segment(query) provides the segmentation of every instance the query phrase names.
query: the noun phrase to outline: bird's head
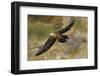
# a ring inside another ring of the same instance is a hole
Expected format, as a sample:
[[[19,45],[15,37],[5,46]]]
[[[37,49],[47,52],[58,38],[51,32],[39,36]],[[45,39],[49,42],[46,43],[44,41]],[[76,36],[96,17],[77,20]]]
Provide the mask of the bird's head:
[[[54,33],[50,33],[50,37],[54,39],[56,39],[57,35]]]

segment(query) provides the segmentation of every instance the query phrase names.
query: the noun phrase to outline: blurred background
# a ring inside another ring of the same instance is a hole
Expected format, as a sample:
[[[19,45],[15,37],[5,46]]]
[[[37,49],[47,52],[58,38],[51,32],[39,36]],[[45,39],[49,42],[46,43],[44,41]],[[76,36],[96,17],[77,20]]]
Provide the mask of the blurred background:
[[[88,19],[87,17],[83,17],[67,16],[51,16],[35,15],[28,15],[28,51],[27,58],[28,56],[27,60],[29,61],[36,60],[49,60],[70,59],[75,59],[88,58],[88,46],[87,48],[88,44],[87,38],[88,32],[87,34],[88,30],[87,31],[88,27]],[[48,38],[50,33],[55,32],[58,30],[59,30],[67,26],[68,26],[68,25],[71,21],[71,19],[74,19],[75,20],[75,24],[73,25],[72,29],[65,33],[63,34],[68,35],[69,38],[66,43],[59,43],[57,40],[56,42],[48,51],[39,56],[35,56],[35,54],[44,44]]]

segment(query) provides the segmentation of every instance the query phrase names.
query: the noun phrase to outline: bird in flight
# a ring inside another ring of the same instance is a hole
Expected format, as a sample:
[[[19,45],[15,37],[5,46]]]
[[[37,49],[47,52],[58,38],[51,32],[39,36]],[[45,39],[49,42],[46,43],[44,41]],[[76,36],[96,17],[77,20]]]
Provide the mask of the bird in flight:
[[[35,55],[38,56],[42,54],[47,51],[49,50],[47,49],[50,49],[56,41],[57,40],[61,43],[65,43],[67,39],[69,39],[67,35],[63,35],[63,34],[71,29],[74,24],[74,21],[72,21],[69,25],[64,28],[59,30],[54,33],[50,33],[48,40],[47,40],[43,46],[39,49]]]

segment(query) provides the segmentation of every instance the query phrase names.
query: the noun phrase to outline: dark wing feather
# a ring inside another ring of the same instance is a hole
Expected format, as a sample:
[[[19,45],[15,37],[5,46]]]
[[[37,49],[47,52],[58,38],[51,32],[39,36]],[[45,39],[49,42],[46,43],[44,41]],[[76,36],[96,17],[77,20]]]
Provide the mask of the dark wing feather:
[[[36,56],[40,55],[45,52],[55,43],[56,39],[53,39],[49,37],[49,38],[43,46],[43,48],[42,46],[36,54]]]
[[[68,26],[56,32],[57,33],[62,34],[66,32],[71,29],[74,24],[74,21],[72,21]]]

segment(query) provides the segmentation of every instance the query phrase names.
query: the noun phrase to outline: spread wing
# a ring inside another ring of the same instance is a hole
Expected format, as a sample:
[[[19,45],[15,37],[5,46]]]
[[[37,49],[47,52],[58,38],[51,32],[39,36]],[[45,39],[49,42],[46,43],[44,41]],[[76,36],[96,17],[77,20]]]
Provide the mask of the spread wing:
[[[57,33],[62,34],[70,30],[74,24],[74,21],[72,21],[68,26],[56,32]]]
[[[56,39],[53,39],[49,37],[49,38],[43,46],[43,48],[42,46],[36,54],[36,56],[40,55],[45,52],[50,48],[51,48],[51,46],[55,43]]]

